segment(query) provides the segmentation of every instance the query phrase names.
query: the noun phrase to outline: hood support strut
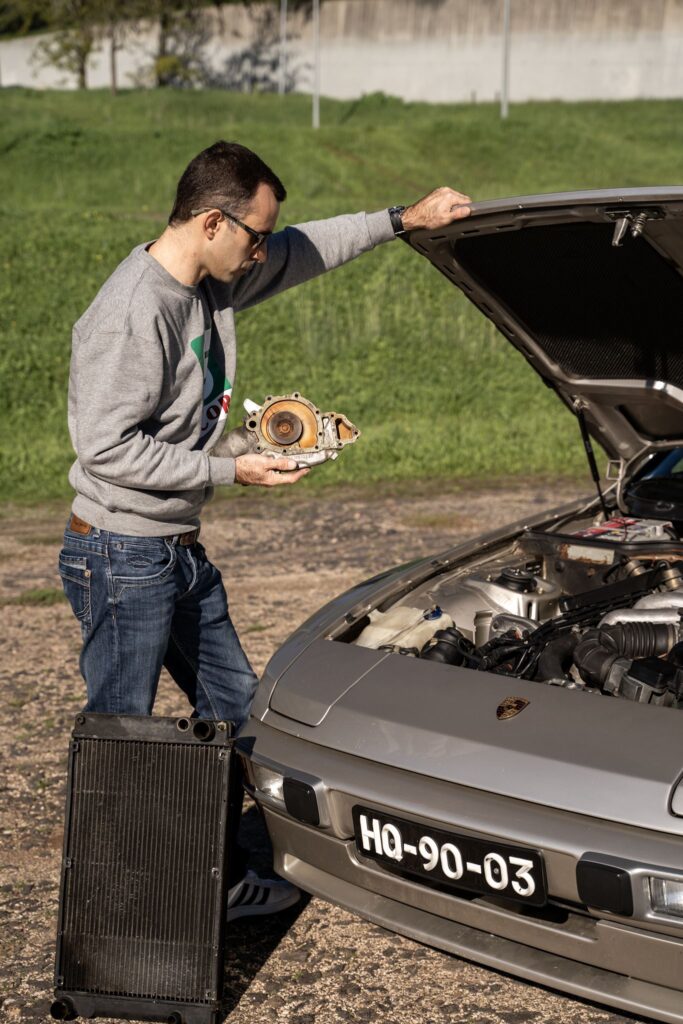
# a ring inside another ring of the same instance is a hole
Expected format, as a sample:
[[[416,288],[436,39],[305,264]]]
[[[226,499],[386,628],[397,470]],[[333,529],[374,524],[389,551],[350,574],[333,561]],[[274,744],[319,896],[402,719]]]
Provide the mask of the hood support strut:
[[[588,462],[592,478],[595,484],[597,492],[606,522],[609,518],[609,514],[605,499],[600,484],[600,476],[594,451],[588,430],[583,409],[579,406],[575,406],[574,410],[579,423],[582,439]]]

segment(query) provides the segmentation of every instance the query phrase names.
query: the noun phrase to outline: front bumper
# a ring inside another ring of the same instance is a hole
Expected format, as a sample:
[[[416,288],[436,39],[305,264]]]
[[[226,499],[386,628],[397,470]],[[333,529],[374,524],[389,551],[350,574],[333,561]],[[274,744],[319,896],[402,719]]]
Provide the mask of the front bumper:
[[[322,808],[321,827],[311,827],[293,819],[278,802],[254,792],[263,809],[274,849],[276,870],[301,888],[345,907],[389,929],[463,957],[569,993],[674,1024],[683,1024],[683,925],[619,918],[580,906],[576,884],[576,863],[589,850],[650,864],[680,865],[680,839],[506,798],[425,778],[331,750],[251,720],[239,742],[252,781],[254,764],[278,764],[296,777],[323,779],[318,791]],[[550,904],[546,910],[536,911],[486,897],[445,893],[395,875],[358,854],[353,839],[352,808],[356,803],[445,828],[541,849],[545,860]]]

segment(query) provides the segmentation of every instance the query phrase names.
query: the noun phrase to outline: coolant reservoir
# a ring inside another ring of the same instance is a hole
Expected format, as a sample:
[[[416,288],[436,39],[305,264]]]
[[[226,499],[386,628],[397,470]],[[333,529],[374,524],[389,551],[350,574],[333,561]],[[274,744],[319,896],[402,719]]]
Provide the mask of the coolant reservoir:
[[[454,621],[437,606],[425,610],[398,604],[384,613],[376,609],[370,613],[370,623],[360,634],[355,642],[359,646],[375,649],[384,646],[421,649],[428,640],[440,629],[453,626]]]

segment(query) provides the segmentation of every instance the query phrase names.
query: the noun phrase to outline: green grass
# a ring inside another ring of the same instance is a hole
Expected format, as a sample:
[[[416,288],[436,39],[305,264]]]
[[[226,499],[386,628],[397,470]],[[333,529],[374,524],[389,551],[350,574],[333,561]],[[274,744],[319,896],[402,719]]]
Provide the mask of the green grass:
[[[304,97],[250,96],[221,92],[58,93],[5,89],[0,98],[0,497],[28,502],[68,495],[66,474],[72,458],[65,417],[71,327],[111,271],[137,242],[155,237],[163,227],[178,176],[192,155],[220,137],[237,139],[257,150],[285,180],[290,196],[282,210],[283,223],[408,202],[441,183],[453,184],[479,198],[579,188],[678,183],[683,165],[683,101],[516,105],[504,124],[495,106],[406,104],[378,94],[353,102],[322,102],[322,130],[310,130],[310,101]],[[586,472],[576,423],[523,361],[468,302],[418,255],[395,243],[239,316],[239,374],[231,424],[239,423],[242,398],[300,389],[322,407],[343,411],[362,429],[362,439],[337,462],[314,471],[304,486],[522,474],[575,475]]]
[[[16,605],[19,606],[49,606],[66,601],[66,598],[62,590],[57,588],[33,588],[25,591],[13,597],[7,598],[0,598],[0,607]]]

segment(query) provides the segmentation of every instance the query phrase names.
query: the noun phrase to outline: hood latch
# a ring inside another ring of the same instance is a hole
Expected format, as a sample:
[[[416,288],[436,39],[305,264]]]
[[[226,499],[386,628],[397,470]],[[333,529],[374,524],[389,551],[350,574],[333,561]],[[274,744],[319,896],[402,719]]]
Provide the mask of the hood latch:
[[[642,233],[648,220],[664,219],[664,211],[660,208],[655,207],[639,211],[605,210],[606,215],[611,219],[616,220],[611,245],[615,247],[621,247],[625,238],[629,232],[632,238],[638,238]]]

